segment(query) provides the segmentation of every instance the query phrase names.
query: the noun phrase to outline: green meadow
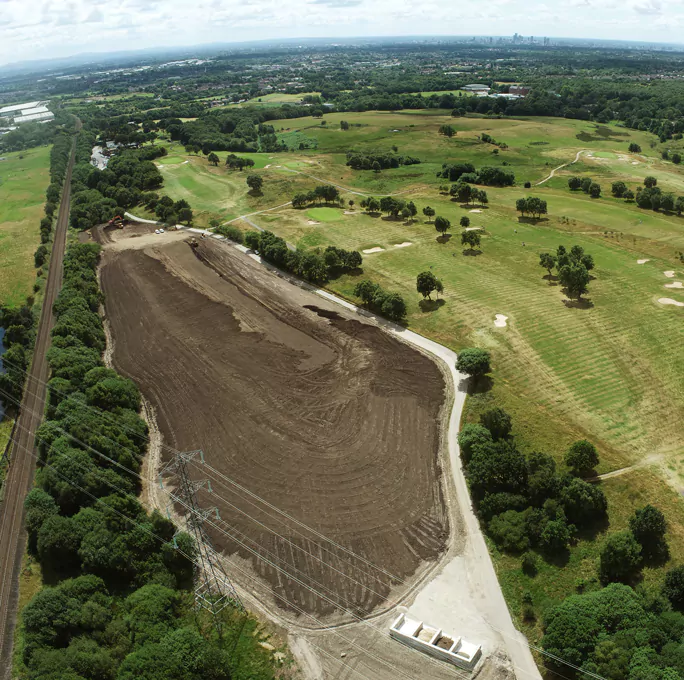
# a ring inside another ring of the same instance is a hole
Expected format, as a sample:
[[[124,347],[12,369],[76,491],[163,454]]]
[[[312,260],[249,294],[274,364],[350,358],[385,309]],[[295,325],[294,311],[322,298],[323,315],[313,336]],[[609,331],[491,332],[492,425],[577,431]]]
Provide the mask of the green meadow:
[[[35,276],[33,254],[40,242],[39,223],[44,215],[45,193],[49,183],[49,147],[39,147],[25,151],[3,154],[0,163],[0,262],[0,304],[13,306],[20,304],[32,293]]]
[[[441,111],[329,114],[322,121],[310,118],[272,122],[279,134],[301,133],[317,141],[318,149],[281,154],[261,154],[255,170],[264,177],[263,196],[249,195],[243,174],[209,166],[205,159],[173,150],[191,163],[164,165],[165,189],[173,198],[187,198],[204,223],[212,216],[228,219],[279,205],[325,181],[342,186],[343,209],[311,206],[297,211],[289,205],[249,218],[303,248],[333,246],[363,250],[380,247],[384,250],[364,255],[363,275],[404,296],[408,303],[408,326],[456,350],[475,345],[491,350],[494,368],[492,389],[469,396],[464,419],[474,420],[491,405],[501,405],[513,415],[515,436],[526,451],[541,450],[561,460],[571,441],[587,437],[600,448],[600,474],[636,465],[634,470],[602,482],[609,500],[610,531],[625,528],[630,512],[648,502],[661,506],[669,520],[673,564],[684,560],[684,424],[678,413],[684,400],[684,308],[659,303],[661,297],[684,302],[684,290],[665,286],[684,279],[684,218],[645,210],[610,196],[610,184],[620,178],[634,190],[647,174],[656,176],[663,190],[684,195],[684,169],[660,158],[661,147],[652,135],[615,126],[565,119],[452,118]],[[592,587],[601,541],[581,536],[566,565],[545,563],[534,580],[522,574],[519,560],[492,549],[512,612],[519,616],[523,591],[529,590],[542,609],[579,588]],[[516,174],[516,187],[488,188],[488,207],[460,205],[438,190],[446,181],[435,176],[444,162],[505,166]],[[579,305],[568,301],[558,284],[539,265],[539,253],[562,246],[581,245],[596,261],[586,301]],[[390,151],[394,147],[401,153],[421,158],[422,163],[379,172],[350,170],[345,164],[348,149]],[[359,206],[363,194],[399,193],[418,207],[418,218],[412,222],[365,214]],[[430,269],[444,282],[444,303],[423,305],[415,289],[416,274]],[[549,215],[539,222],[521,218],[514,209],[517,197],[536,195],[548,201]],[[461,246],[459,220],[463,215],[483,231],[480,253],[470,254]],[[568,190],[567,178],[572,175],[589,176],[602,185],[601,199]],[[441,239],[421,211],[427,204],[452,222],[449,237]],[[331,290],[351,299],[358,277],[344,276],[329,283]],[[580,150],[579,162],[558,170],[555,177],[535,188],[554,168],[573,161]],[[523,623],[534,640],[541,634],[539,622]],[[449,139],[437,132],[447,122],[458,131]],[[646,582],[662,577],[662,570],[644,570]],[[507,327],[494,326],[495,314],[508,316]],[[496,146],[478,139],[483,131],[495,138]],[[641,144],[641,154],[628,154],[630,142]],[[350,130],[340,130],[340,119],[350,122]]]

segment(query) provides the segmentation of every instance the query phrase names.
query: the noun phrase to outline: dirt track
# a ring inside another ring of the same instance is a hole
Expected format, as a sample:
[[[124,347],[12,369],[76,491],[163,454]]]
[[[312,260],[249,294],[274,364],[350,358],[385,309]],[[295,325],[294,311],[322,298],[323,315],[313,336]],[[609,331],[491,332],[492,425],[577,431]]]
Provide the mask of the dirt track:
[[[44,298],[37,333],[32,364],[29,372],[11,453],[11,463],[5,483],[5,495],[0,507],[0,680],[8,680],[12,670],[11,658],[18,605],[18,579],[25,547],[26,535],[23,522],[23,509],[24,499],[32,485],[36,461],[33,456],[35,432],[40,425],[45,406],[46,384],[49,369],[45,355],[50,345],[50,334],[54,321],[52,306],[61,288],[63,259],[65,250],[69,212],[71,175],[74,159],[75,141],[64,183],[64,188],[57,220]]]
[[[181,450],[203,449],[208,463],[256,494],[393,575],[406,580],[445,550],[449,528],[439,480],[439,436],[445,386],[442,374],[432,361],[375,327],[347,317],[344,311],[267,273],[253,261],[211,240],[201,241],[196,253],[174,234],[155,240],[129,239],[134,249],[108,248],[101,276],[114,341],[114,362],[118,369],[134,378],[155,408],[164,443]],[[385,574],[327,544],[325,554],[293,523],[283,524],[228,485],[214,483],[215,496],[203,496],[204,506],[218,505],[222,517],[250,547],[342,605],[364,615],[381,603],[396,583]],[[218,546],[247,559],[277,595],[318,616],[332,613],[333,607],[220,533],[213,534]],[[254,518],[282,536],[259,526]],[[125,234],[110,235],[119,242]]]

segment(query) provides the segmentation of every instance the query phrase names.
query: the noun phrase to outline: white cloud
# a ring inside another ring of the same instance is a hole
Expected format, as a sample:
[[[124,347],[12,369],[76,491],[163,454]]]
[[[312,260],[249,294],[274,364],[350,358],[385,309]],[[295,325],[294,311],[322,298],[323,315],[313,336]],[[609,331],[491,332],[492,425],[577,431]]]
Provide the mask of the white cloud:
[[[92,52],[137,49],[156,46],[191,45],[207,42],[237,42],[246,40],[303,37],[336,37],[360,35],[511,35],[515,32],[538,36],[555,36],[666,41],[680,41],[684,24],[680,0],[630,0],[626,11],[615,12],[615,8],[625,6],[617,0],[572,0],[563,4],[546,0],[492,0],[479,6],[468,7],[458,3],[418,2],[412,0],[224,0],[15,0],[0,0],[0,63]],[[645,15],[653,18],[648,22],[639,19]],[[116,44],[107,39],[116,35]]]

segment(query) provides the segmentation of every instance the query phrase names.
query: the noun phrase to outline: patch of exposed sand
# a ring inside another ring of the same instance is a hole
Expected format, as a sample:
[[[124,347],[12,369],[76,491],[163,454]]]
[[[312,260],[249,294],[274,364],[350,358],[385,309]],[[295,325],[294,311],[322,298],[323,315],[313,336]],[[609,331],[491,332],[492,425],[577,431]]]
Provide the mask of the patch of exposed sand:
[[[406,241],[408,242],[403,242],[398,244],[394,244],[394,247],[401,248],[407,247],[413,244],[410,242]]]
[[[187,164],[191,161],[187,160],[182,163],[180,164]]]
[[[497,327],[506,327],[507,325],[507,321],[508,317],[502,314],[496,314],[494,325]]]
[[[638,259],[637,262],[637,264],[641,265],[646,263],[651,260],[647,259]]]
[[[664,305],[671,305],[680,307],[684,307],[684,302],[679,301],[669,298],[660,298],[659,297],[658,302]]]
[[[268,164],[264,166],[264,169],[267,169],[271,167],[271,164]]]
[[[355,214],[355,211],[347,210],[346,210],[342,213],[345,215],[351,215]]]
[[[674,278],[675,274],[675,271],[673,270],[669,270],[663,272],[666,277],[670,278]]]
[[[474,209],[469,211],[471,213],[481,213],[484,212],[480,209]]]
[[[480,226],[475,226],[477,227],[469,227],[465,228],[465,231],[468,231],[481,230],[484,228]]]
[[[320,224],[319,222],[312,220],[308,220],[307,223],[308,225],[313,226]]]
[[[638,165],[639,163],[638,161],[634,161],[633,160],[632,165]]]
[[[672,283],[667,284],[666,283],[664,287],[674,289],[680,289],[684,288],[684,284],[679,281],[677,281]]]
[[[370,254],[379,252],[384,251],[384,248],[380,247],[373,247],[375,248],[365,249],[362,252],[365,254]]]

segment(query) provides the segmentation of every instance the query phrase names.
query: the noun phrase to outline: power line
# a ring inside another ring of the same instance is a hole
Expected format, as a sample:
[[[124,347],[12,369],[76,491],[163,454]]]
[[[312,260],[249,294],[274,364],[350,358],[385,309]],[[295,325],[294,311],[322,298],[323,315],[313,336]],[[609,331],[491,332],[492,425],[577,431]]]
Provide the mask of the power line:
[[[340,545],[314,529],[294,518],[284,511],[281,510],[256,494],[247,489],[222,473],[207,465],[210,471],[215,473],[252,497],[257,499],[273,510],[286,517],[291,521],[305,528],[313,533],[344,551],[358,558],[374,568],[385,573],[392,578],[405,585],[406,581],[396,576],[395,576],[343,546]],[[559,663],[564,664],[591,677],[596,678],[596,680],[606,680],[601,676],[585,670],[545,650],[530,643],[525,637],[521,639],[515,639],[516,642],[521,642],[541,654],[550,658]],[[488,623],[489,627],[503,636],[510,639],[510,635]],[[81,405],[92,410],[99,415],[107,412],[105,412],[88,405],[78,402]],[[78,442],[94,451],[116,465],[122,467],[117,463],[108,457],[96,451],[86,444]],[[122,449],[127,450],[124,446],[108,438],[107,438]],[[143,479],[139,474],[129,469],[123,468],[142,479]],[[162,448],[172,451],[177,451],[177,450],[167,446],[162,445]],[[330,552],[315,542],[313,544],[326,552]],[[72,437],[75,441],[80,441],[65,430],[63,430],[68,436]],[[145,437],[136,433],[140,437],[149,442],[152,441],[147,437]],[[369,588],[360,582],[356,581],[360,586],[369,590]],[[272,532],[277,535],[280,536],[277,532]],[[302,583],[302,587],[308,587],[303,584]],[[243,513],[250,517],[247,513]],[[309,554],[315,558],[310,552]],[[275,565],[271,565],[276,569]],[[318,594],[319,597],[324,597]],[[281,536],[285,541],[285,538]],[[350,577],[346,577],[355,580]]]
[[[94,499],[96,503],[103,505],[117,514],[127,522],[135,525],[164,544],[169,543],[135,520],[130,518],[85,489],[61,473],[46,461],[35,454],[31,451],[15,442],[18,447],[33,457],[39,462],[50,468],[67,483]],[[328,630],[342,639],[348,644],[359,649],[370,657],[405,676],[397,667],[376,656],[355,642],[343,636],[332,626],[327,626],[316,617],[302,609],[279,594],[273,593],[278,597],[303,615],[308,616],[321,625],[323,630]],[[175,549],[191,562],[198,566],[194,559],[175,545]],[[236,566],[236,569],[258,583],[257,579],[240,568]],[[122,491],[123,496],[132,496]],[[117,487],[104,480],[109,485],[115,488]],[[441,669],[446,667],[440,664]]]

